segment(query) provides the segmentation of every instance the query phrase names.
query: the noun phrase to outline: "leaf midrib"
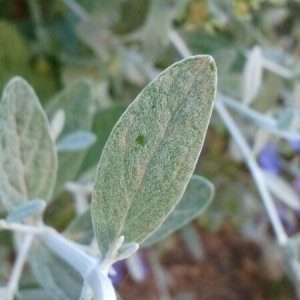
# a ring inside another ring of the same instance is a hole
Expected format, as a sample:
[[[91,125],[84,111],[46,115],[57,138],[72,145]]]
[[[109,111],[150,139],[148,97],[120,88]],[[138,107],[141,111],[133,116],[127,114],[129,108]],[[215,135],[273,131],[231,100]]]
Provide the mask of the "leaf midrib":
[[[122,226],[121,225],[118,234],[119,237],[126,227],[123,225],[127,223],[126,222],[128,215],[128,214],[137,195],[140,191],[145,179],[145,175],[147,172],[150,165],[151,165],[156,153],[160,147],[167,131],[168,131],[170,124],[172,124],[172,121],[179,109],[185,102],[189,100],[188,96],[193,87],[198,76],[195,76],[192,85],[191,83],[191,87],[186,94],[185,98],[184,99],[176,108],[170,119],[167,123],[167,125],[165,129],[165,131],[155,149],[143,174],[143,176],[140,184],[138,187],[136,192],[132,198],[132,201],[129,203],[128,208],[124,214],[124,220]],[[169,106],[169,98],[167,98],[167,103],[169,111],[170,111]],[[199,71],[197,75],[199,75],[200,72]],[[143,210],[141,214],[144,212]],[[175,75],[178,76],[178,74]],[[206,71],[207,73],[207,68]],[[203,71],[205,70],[200,70]]]

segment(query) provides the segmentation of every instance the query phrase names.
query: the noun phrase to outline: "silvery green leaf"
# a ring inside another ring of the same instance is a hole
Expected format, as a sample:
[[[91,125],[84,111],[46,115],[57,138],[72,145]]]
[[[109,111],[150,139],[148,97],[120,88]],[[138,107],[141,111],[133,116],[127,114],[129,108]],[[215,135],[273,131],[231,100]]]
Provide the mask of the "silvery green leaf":
[[[42,199],[48,201],[52,196],[53,188],[55,183],[57,168],[57,157],[53,142],[51,138],[47,117],[41,106],[35,93],[26,81],[19,77],[14,77],[8,84],[4,90],[0,106],[0,197],[5,206],[10,210],[19,205],[31,199]]]
[[[275,197],[282,201],[284,203],[291,208],[295,210],[299,210],[300,207],[299,198],[297,194],[287,181],[285,181],[281,176],[270,174],[269,172],[263,171],[263,174],[266,181],[266,184]]]
[[[201,238],[198,233],[198,230],[195,229],[192,224],[187,224],[186,226],[182,227],[179,231],[185,246],[185,247],[188,251],[191,257],[196,261],[200,261],[204,259],[205,257],[205,250],[201,240]]]
[[[243,99],[242,100],[243,104],[247,106],[252,103],[258,92],[261,85],[262,79],[262,73],[263,69],[262,64],[262,56],[260,47],[256,46],[249,52],[246,63],[243,73],[242,90]]]
[[[81,170],[85,171],[97,165],[103,148],[114,126],[127,107],[120,107],[112,108],[104,110],[100,110],[95,114],[92,129],[93,133],[97,136],[96,142],[88,149],[83,163],[82,164]]]
[[[287,130],[291,128],[296,118],[295,117],[295,109],[290,107],[284,109],[281,109],[279,112],[277,118],[278,122],[277,123],[277,128],[281,130]]]
[[[138,250],[139,246],[137,243],[129,243],[122,245],[119,250],[119,252],[116,258],[116,260],[122,260],[127,258],[134,254]]]
[[[161,55],[165,49],[169,42],[168,36],[168,32],[170,28],[171,22],[171,17],[169,8],[167,0],[151,0],[150,5],[149,12],[146,19],[144,27],[142,31],[143,51],[143,55],[146,61],[151,62],[156,62]]]
[[[71,151],[78,151],[86,149],[91,146],[95,142],[97,138],[96,137],[92,132],[86,131],[76,131],[74,132],[69,134],[65,136],[60,140],[58,142],[56,146],[58,152]]]
[[[65,113],[63,109],[60,109],[56,111],[52,118],[50,122],[51,134],[53,140],[56,141],[58,137],[63,129],[65,121]]]
[[[63,109],[65,113],[65,123],[62,131],[59,137],[62,139],[68,135],[76,131],[90,131],[93,119],[93,110],[94,106],[92,92],[91,82],[86,79],[76,80],[54,98],[50,102],[46,109],[48,117],[51,120],[55,114],[59,109]],[[74,152],[58,152],[58,172],[55,190],[55,197],[63,190],[65,183],[74,179],[77,175],[80,168],[86,152],[86,149]]]
[[[45,245],[38,240],[35,240],[30,251],[28,256],[30,265],[34,274],[36,278],[40,284],[44,289],[53,299],[60,300],[70,300],[79,299],[83,282],[80,274],[62,259],[49,250]]]
[[[118,237],[124,234],[126,243],[131,242],[140,243],[158,228],[175,206],[182,196],[193,171],[202,147],[212,110],[216,87],[216,69],[213,59],[209,56],[195,56],[183,60],[171,66],[163,72],[145,88],[127,109],[115,126],[102,152],[96,175],[94,192],[92,198],[92,219],[96,237],[103,256]]]
[[[34,288],[36,289],[30,289],[22,290],[18,292],[18,300],[29,300],[38,299],[49,300],[53,300],[53,298],[49,295],[42,289],[38,288]],[[1,299],[3,299],[2,297]]]
[[[158,241],[186,224],[199,214],[208,204],[212,198],[214,192],[214,188],[211,182],[206,179],[202,177],[197,175],[193,175],[190,180],[184,193],[180,201],[158,229],[155,231],[143,242],[142,247],[145,247]]]
[[[11,211],[9,213],[6,218],[7,223],[8,222],[19,222],[24,220],[29,217],[43,214],[44,211],[46,207],[46,202],[43,200],[32,200],[29,202],[27,202],[18,206]]]
[[[87,211],[73,219],[73,220],[68,226],[64,232],[64,234],[67,238],[77,242],[77,243],[88,244],[90,243],[94,235],[92,223],[91,218],[91,211],[89,208]]]

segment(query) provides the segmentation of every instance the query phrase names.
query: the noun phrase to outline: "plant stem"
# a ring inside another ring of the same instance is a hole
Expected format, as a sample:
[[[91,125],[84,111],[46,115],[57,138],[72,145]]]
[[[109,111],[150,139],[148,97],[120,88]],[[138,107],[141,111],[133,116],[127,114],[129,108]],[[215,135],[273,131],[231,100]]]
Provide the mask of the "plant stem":
[[[116,295],[112,283],[106,274],[105,275],[99,267],[99,261],[91,257],[84,252],[78,248],[71,242],[66,239],[53,229],[47,227],[44,233],[40,234],[40,238],[44,244],[67,262],[77,270],[82,276],[84,280],[84,291],[82,295],[89,295],[85,292],[87,288],[87,284],[91,287],[94,296],[94,300],[116,300]]]
[[[250,148],[241,132],[230,115],[223,103],[216,101],[215,104],[215,108],[219,114],[227,128],[236,142],[239,147],[250,170],[252,174],[262,198],[269,217],[271,222],[279,244],[284,245],[288,242],[288,238],[285,232],[275,207],[273,200],[265,182],[265,178],[262,173],[257,163],[252,154],[251,148]]]
[[[246,106],[241,105],[238,101],[230,97],[224,95],[218,92],[216,101],[221,102],[225,104],[239,113],[244,116],[251,120],[255,124],[261,128],[273,134],[286,139],[296,140],[300,140],[300,135],[297,131],[293,131],[283,130],[278,127],[278,123],[276,119],[264,115]]]
[[[169,32],[169,38],[172,43],[183,58],[188,58],[186,57],[192,56],[192,53],[184,41],[177,32],[177,31],[171,29]]]
[[[58,255],[61,257],[71,265],[84,277],[85,275],[93,264],[96,263],[96,259],[94,259],[79,249],[72,243],[62,236],[52,228],[47,228],[44,233],[38,236],[44,244]]]
[[[277,120],[268,116],[262,114],[247,106],[243,105],[239,102],[225,95],[218,93],[218,101],[220,101],[227,105],[226,106],[231,108],[243,115],[249,119],[254,121],[256,124],[265,129],[267,129],[270,127],[277,127]]]
[[[155,250],[151,248],[147,251],[153,273],[156,284],[159,297],[160,300],[171,300],[171,298],[169,294],[167,286],[166,277],[160,264]]]
[[[30,233],[26,234],[21,247],[20,248],[18,252],[17,258],[14,264],[10,279],[7,286],[8,292],[8,299],[6,300],[13,300],[14,298],[15,292],[16,292],[18,288],[18,284],[21,276],[22,270],[24,265],[34,237],[34,235]]]
[[[44,232],[44,228],[31,226],[29,225],[25,225],[18,223],[9,223],[5,220],[0,220],[0,229],[6,230],[10,230],[15,231],[31,234],[40,234]]]

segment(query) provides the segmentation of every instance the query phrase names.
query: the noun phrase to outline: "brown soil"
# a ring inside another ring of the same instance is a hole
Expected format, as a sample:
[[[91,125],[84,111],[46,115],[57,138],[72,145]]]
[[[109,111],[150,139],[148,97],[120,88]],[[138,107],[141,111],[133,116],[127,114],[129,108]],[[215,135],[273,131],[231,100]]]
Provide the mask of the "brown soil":
[[[168,289],[172,299],[215,300],[290,300],[296,299],[292,285],[284,275],[279,281],[274,281],[266,274],[262,259],[262,254],[259,245],[247,239],[235,231],[232,226],[226,224],[222,229],[215,233],[199,230],[199,234],[204,245],[207,258],[199,262],[193,260],[186,249],[179,235],[175,235],[175,243],[171,250],[165,251],[160,260],[163,267],[170,276],[172,283]],[[118,288],[122,300],[134,300],[138,299],[149,300],[154,300],[159,299],[153,274],[149,274],[146,279],[141,283],[137,284],[128,276]],[[188,293],[193,293],[194,297],[189,299]]]

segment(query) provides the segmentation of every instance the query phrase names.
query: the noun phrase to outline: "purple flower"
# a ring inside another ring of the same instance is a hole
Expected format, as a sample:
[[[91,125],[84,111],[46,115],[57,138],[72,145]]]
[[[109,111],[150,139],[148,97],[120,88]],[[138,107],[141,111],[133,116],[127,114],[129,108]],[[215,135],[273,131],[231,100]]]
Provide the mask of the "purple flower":
[[[124,261],[117,261],[113,266],[113,268],[114,272],[110,272],[109,276],[111,279],[112,283],[116,286],[120,285],[123,281],[125,278],[127,273],[126,268]]]
[[[279,157],[277,152],[277,148],[275,144],[269,143],[262,149],[258,156],[258,161],[261,167],[265,170],[275,175],[279,174],[280,170],[280,164]]]
[[[118,261],[114,264],[113,265],[113,270],[110,270],[109,275],[112,281],[115,286],[119,286],[126,278],[128,274],[134,281],[139,282],[144,280],[149,272],[148,266],[147,265],[142,256],[143,256],[143,253],[140,249],[138,252],[124,260]]]
[[[296,150],[296,151],[300,151],[300,140],[287,140],[287,141],[290,145],[290,146]]]

